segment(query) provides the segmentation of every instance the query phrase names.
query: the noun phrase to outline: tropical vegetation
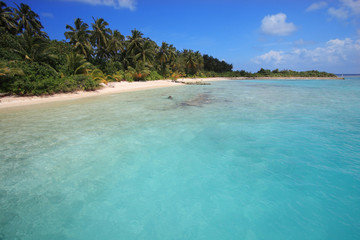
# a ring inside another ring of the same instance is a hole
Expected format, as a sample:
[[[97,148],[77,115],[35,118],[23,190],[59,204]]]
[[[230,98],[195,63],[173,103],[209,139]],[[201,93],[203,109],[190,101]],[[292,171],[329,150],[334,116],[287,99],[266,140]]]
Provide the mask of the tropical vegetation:
[[[190,49],[178,50],[171,44],[164,42],[159,45],[137,29],[132,30],[130,35],[126,37],[117,30],[110,29],[109,24],[102,18],[93,18],[93,22],[89,24],[78,18],[71,24],[65,26],[64,41],[51,40],[45,31],[38,14],[33,11],[29,5],[22,3],[13,7],[8,6],[0,0],[0,92],[22,95],[38,95],[81,90],[93,90],[98,88],[100,82],[105,83],[112,81],[124,81],[155,80],[168,78],[175,79],[181,77],[211,77],[222,76],[226,77],[283,76],[323,76],[328,77],[333,75],[316,71],[304,72],[296,72],[288,70],[261,70],[255,74],[244,71],[232,71],[232,65],[211,56]]]

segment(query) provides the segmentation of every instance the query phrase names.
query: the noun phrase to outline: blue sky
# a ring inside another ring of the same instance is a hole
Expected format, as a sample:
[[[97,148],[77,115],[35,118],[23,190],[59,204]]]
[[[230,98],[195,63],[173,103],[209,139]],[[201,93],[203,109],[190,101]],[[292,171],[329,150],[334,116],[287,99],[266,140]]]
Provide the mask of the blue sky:
[[[43,24],[51,39],[63,40],[66,24],[72,24],[78,16],[90,25],[93,17],[102,17],[110,24],[110,28],[119,30],[125,36],[129,35],[131,30],[135,28],[141,31],[159,44],[163,41],[173,44],[178,50],[187,49],[198,50],[233,64],[235,70],[257,71],[262,67],[270,69],[317,70],[335,73],[360,73],[360,0],[328,0],[322,1],[300,0],[166,0],[19,0],[4,2],[13,7],[13,2],[18,3],[22,2],[27,4],[40,15]]]

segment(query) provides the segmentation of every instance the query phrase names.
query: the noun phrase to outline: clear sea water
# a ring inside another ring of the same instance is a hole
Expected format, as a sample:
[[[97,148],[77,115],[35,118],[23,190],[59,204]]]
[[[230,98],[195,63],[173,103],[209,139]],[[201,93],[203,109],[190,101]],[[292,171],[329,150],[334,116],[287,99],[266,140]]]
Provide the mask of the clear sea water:
[[[134,92],[0,110],[0,239],[45,240],[88,239],[244,239],[248,240],[273,239],[360,239],[360,78],[353,77],[342,81],[220,81],[208,86],[183,86]],[[174,99],[167,99],[170,94]]]

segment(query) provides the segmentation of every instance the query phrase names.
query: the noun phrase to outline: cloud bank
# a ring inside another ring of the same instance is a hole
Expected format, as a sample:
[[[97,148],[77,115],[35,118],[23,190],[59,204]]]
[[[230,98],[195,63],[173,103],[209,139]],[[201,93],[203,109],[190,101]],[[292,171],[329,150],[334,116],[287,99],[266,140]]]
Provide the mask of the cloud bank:
[[[360,69],[360,62],[357,60],[360,59],[360,39],[354,40],[350,38],[343,39],[333,39],[326,42],[323,46],[312,49],[304,48],[296,48],[288,52],[272,50],[262,55],[258,56],[253,59],[254,63],[271,68],[293,69],[294,67],[299,68],[303,68],[303,70],[318,69],[326,69],[332,71],[336,71],[336,69],[349,69]]]
[[[262,19],[261,30],[264,34],[271,35],[286,36],[290,34],[296,30],[296,26],[292,23],[285,22],[287,17],[285,13],[279,13],[275,15],[270,15],[266,16]]]
[[[340,0],[340,1],[343,5],[344,7],[349,8],[354,15],[356,15],[360,14],[360,0]]]
[[[328,10],[329,15],[339,20],[345,20],[351,17],[358,17],[360,14],[360,0],[339,0],[340,4],[339,8],[330,7]]]

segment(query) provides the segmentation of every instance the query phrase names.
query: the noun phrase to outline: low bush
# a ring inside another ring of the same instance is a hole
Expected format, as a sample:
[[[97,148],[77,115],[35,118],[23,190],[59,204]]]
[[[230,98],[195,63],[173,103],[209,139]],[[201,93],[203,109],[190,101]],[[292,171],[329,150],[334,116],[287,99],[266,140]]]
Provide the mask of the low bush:
[[[154,80],[160,80],[165,78],[156,71],[151,71],[149,75],[145,77],[145,80],[149,81]]]
[[[57,93],[73,92],[79,90],[89,91],[96,90],[99,86],[98,82],[93,80],[92,78],[84,75],[77,75],[63,78],[57,77],[41,78],[34,81],[27,77],[17,77],[15,81],[7,86],[7,92],[14,94],[31,96],[32,95],[49,95]]]

